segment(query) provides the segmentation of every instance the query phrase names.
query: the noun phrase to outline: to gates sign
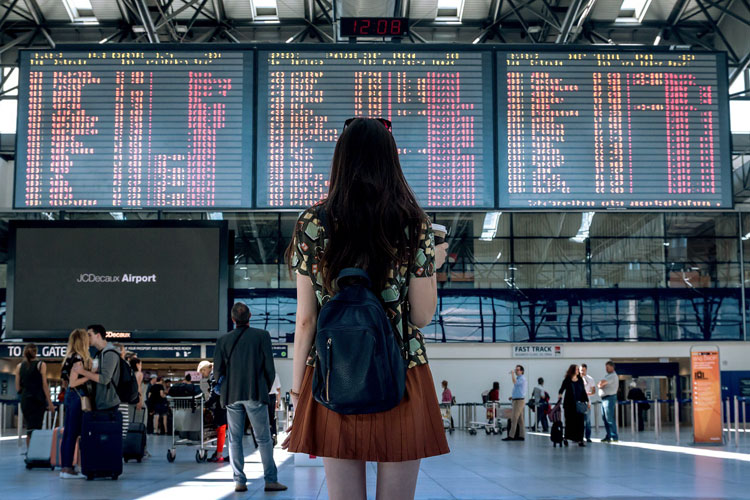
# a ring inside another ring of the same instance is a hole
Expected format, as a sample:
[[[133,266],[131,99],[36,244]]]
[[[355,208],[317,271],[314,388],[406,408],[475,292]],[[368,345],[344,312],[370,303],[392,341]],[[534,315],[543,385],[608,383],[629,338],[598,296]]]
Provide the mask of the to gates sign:
[[[63,344],[36,344],[38,353],[37,353],[40,358],[64,358],[67,351],[67,345]],[[21,358],[26,344],[0,344],[0,358]]]
[[[691,350],[692,399],[693,415],[694,442],[704,444],[719,444],[723,442],[720,374],[719,353],[717,348],[713,350]]]

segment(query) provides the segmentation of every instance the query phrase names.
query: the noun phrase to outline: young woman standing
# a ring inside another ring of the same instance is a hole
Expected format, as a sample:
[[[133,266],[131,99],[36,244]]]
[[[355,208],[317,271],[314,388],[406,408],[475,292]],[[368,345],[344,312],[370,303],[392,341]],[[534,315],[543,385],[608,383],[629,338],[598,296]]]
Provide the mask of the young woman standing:
[[[89,351],[89,339],[86,329],[77,329],[70,333],[66,356],[61,371],[61,379],[67,383],[65,399],[65,423],[61,447],[61,469],[60,477],[64,479],[71,479],[86,478],[82,475],[75,472],[74,465],[74,458],[77,439],[81,435],[83,410],[82,402],[84,397],[90,397],[88,389],[87,379],[73,371],[74,366],[80,365],[87,370],[91,370],[92,362]]]
[[[288,253],[290,268],[296,272],[297,300],[293,379],[291,394],[296,411],[293,428],[285,444],[290,450],[323,457],[329,496],[333,500],[366,498],[365,466],[367,461],[378,462],[377,499],[413,498],[421,459],[449,452],[421,328],[429,324],[436,310],[437,288],[435,272],[445,261],[447,244],[435,245],[431,222],[419,205],[401,170],[397,147],[386,119],[348,119],[335,148],[327,199],[306,210],[299,218]],[[387,411],[362,415],[343,415],[330,410],[312,399],[313,345],[319,309],[336,293],[334,283],[340,271],[348,266],[366,269],[373,284],[371,289],[380,297],[399,343],[409,353],[405,396],[399,405]]]

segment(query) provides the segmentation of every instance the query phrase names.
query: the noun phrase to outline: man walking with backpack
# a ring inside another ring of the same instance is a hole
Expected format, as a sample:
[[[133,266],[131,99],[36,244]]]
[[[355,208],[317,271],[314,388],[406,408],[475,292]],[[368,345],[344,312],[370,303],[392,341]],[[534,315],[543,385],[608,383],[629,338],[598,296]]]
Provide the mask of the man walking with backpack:
[[[267,331],[249,327],[250,311],[244,303],[235,303],[230,314],[236,328],[218,339],[215,351],[214,366],[214,373],[218,380],[221,404],[227,408],[229,453],[234,477],[236,493],[247,491],[247,480],[244,470],[244,457],[243,444],[245,417],[249,418],[256,436],[264,470],[265,491],[282,491],[288,488],[278,482],[277,469],[273,457],[273,446],[268,415],[269,393],[275,377],[275,371],[270,336]]]

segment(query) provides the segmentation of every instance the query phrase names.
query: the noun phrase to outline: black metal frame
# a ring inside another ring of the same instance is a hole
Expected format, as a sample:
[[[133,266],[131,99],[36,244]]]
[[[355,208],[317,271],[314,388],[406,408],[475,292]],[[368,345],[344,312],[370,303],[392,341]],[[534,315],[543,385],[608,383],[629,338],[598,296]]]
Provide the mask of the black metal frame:
[[[218,310],[216,330],[162,331],[151,331],[137,330],[129,332],[132,340],[163,340],[167,339],[214,340],[225,331],[228,324],[228,237],[228,226],[226,221],[105,221],[99,220],[57,221],[11,220],[9,226],[9,242],[7,268],[7,300],[6,337],[11,338],[36,339],[66,339],[70,332],[66,330],[49,331],[43,330],[14,330],[14,290],[16,251],[16,235],[18,230],[29,229],[62,228],[111,228],[115,229],[134,228],[152,228],[163,229],[186,228],[215,228],[219,230],[219,262],[215,263],[218,267]]]

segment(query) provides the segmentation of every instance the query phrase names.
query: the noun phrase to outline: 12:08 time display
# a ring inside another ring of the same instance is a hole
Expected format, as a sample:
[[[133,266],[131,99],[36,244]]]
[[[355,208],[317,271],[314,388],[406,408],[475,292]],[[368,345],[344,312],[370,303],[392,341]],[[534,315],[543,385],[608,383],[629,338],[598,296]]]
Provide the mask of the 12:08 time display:
[[[408,19],[404,18],[340,18],[340,32],[342,37],[371,36],[406,36],[408,33]]]

